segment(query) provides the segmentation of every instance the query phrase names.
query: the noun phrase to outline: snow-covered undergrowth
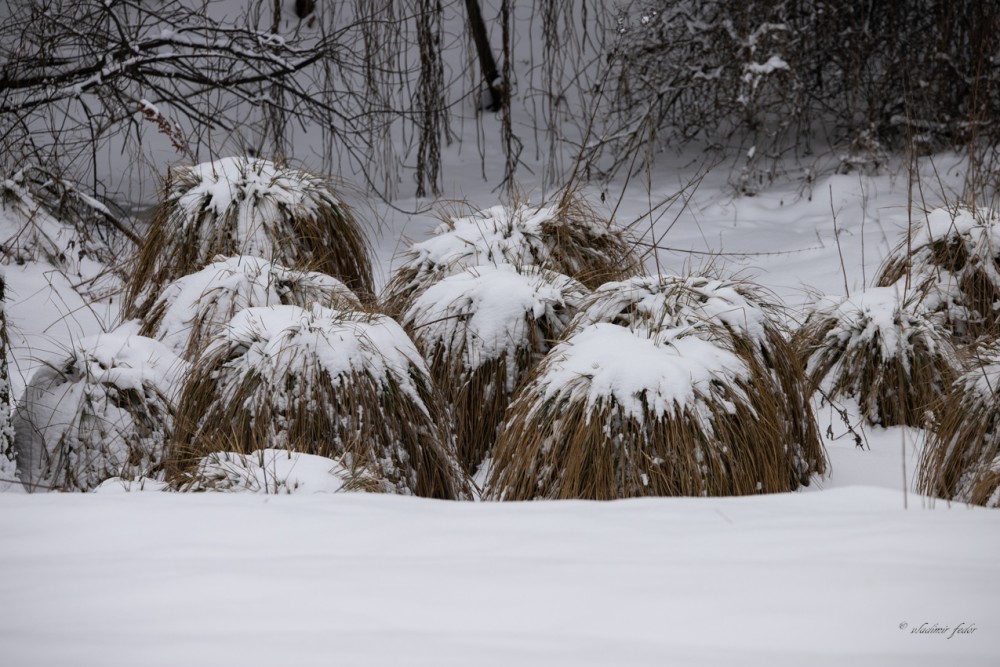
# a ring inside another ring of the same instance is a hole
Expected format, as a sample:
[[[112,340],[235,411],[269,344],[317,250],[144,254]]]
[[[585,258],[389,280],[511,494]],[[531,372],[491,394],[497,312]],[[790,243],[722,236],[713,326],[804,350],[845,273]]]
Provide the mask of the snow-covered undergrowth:
[[[201,269],[218,256],[254,255],[289,268],[315,270],[335,277],[360,293],[371,294],[373,287],[368,242],[360,223],[326,180],[307,172],[279,166],[263,159],[225,158],[213,162],[171,169],[165,194],[142,245],[129,280],[125,312],[126,317],[144,316],[156,294],[168,283]]]
[[[428,361],[432,374],[452,411],[460,460],[470,473],[475,471],[492,448],[495,435],[514,390],[564,333],[589,292],[581,283],[564,275],[532,266],[519,267],[504,263],[469,268],[439,280],[417,296],[401,320]]]
[[[18,476],[28,489],[88,490],[113,476],[133,477],[158,475],[173,425],[174,393],[187,365],[157,341],[134,335],[105,334],[80,340],[64,357],[52,361],[34,374],[18,403],[14,418]]]
[[[379,490],[381,485],[378,479],[348,468],[338,461],[326,457],[285,450],[264,449],[243,454],[235,452],[213,452],[200,460],[192,476],[191,491],[228,491],[286,495],[294,493],[336,493],[349,490]]]
[[[241,309],[282,304],[307,308],[316,305],[340,309],[360,309],[359,299],[341,281],[321,273],[292,270],[254,256],[238,256],[215,261],[196,273],[175,280],[163,289],[144,318],[140,330],[141,334],[160,340],[178,354],[193,359],[209,339],[218,333]]]
[[[948,331],[924,309],[918,294],[912,292],[908,297],[901,293],[902,284],[889,287],[872,288],[849,297],[830,299],[818,305],[798,334],[798,344],[808,361],[807,373],[813,390],[825,387],[830,399],[854,397],[859,401],[862,413],[870,424],[924,426],[931,420],[930,411],[935,408],[955,375],[957,366],[956,353]]]
[[[887,258],[878,280],[880,286],[894,285],[902,291],[905,287],[912,286],[923,293],[923,304],[930,311],[939,315],[943,323],[964,340],[973,340],[981,335],[995,335],[1000,332],[1000,214],[997,210],[983,207],[971,209],[958,206],[936,209],[916,220],[907,237],[902,240]]]
[[[405,252],[401,262],[387,288],[385,300],[389,312],[402,312],[418,294],[442,277],[466,268],[486,264],[534,265],[572,277],[593,288],[605,282],[635,273],[638,267],[633,241],[627,232],[599,214],[581,193],[573,192],[538,207],[522,201],[480,210],[469,215],[449,217],[435,229],[431,238],[411,245]]]
[[[919,486],[922,492],[942,498],[991,507],[1000,507],[1000,399],[1000,344],[993,342],[990,346],[971,351],[966,362],[966,370],[952,385],[941,407],[938,423],[925,448],[920,473]]]
[[[110,258],[110,253],[103,253],[74,227],[55,218],[32,194],[26,184],[16,174],[14,178],[0,179],[0,254],[4,261],[21,265],[30,262],[44,262],[72,274],[78,274],[81,259],[85,256],[97,255],[106,260]]]
[[[178,485],[189,487],[198,461],[212,452],[250,452],[268,447],[339,458],[346,467],[375,476],[382,491],[445,498],[469,497],[468,486],[458,465],[425,362],[400,325],[385,316],[343,313],[322,307],[272,306],[246,309],[237,314],[219,336],[210,343],[185,380],[179,401],[177,430],[168,461],[168,471]]]

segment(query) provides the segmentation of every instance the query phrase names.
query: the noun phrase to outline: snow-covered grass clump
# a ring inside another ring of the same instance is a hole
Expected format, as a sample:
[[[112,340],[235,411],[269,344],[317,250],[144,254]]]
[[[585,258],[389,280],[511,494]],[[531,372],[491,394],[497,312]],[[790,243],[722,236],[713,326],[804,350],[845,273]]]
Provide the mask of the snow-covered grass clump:
[[[973,351],[968,358],[965,371],[954,381],[942,403],[937,424],[924,450],[920,466],[918,486],[921,492],[942,498],[992,507],[1000,507],[1000,384],[1000,345],[994,343],[987,347]]]
[[[321,273],[291,270],[258,257],[239,256],[219,259],[200,271],[175,280],[163,289],[142,321],[140,334],[161,340],[177,353],[193,360],[208,339],[217,334],[241,309],[281,304],[305,307],[316,305],[341,309],[360,309],[360,301],[341,281]]]
[[[36,372],[28,382],[23,396],[18,402],[14,420],[17,469],[21,482],[29,489],[89,490],[110,477],[156,476],[163,461],[165,443],[171,436],[174,410],[172,398],[187,364],[157,341],[135,335],[103,334],[76,342],[67,355]]]
[[[637,276],[628,280],[603,285],[594,293],[578,319],[576,326],[605,322],[631,328],[665,329],[691,327],[700,332],[709,332],[711,340],[718,335],[758,376],[756,395],[779,411],[785,428],[781,440],[791,455],[801,483],[807,484],[811,475],[824,473],[826,467],[822,444],[813,413],[803,366],[783,322],[783,313],[778,298],[759,285],[744,279],[697,273],[686,275]]]
[[[339,459],[347,469],[367,471],[380,481],[383,491],[441,498],[461,498],[470,495],[466,480],[456,460],[425,361],[400,326],[386,316],[344,313],[320,307],[275,306],[243,309],[207,347],[187,378],[180,399],[176,433],[169,459],[171,477],[179,486],[186,483],[202,458],[214,452],[249,453],[259,449],[284,449]]]
[[[333,493],[356,490],[381,490],[381,485],[378,480],[362,471],[348,469],[341,462],[325,457],[286,450],[264,449],[244,454],[233,452],[212,452],[199,461],[185,489],[193,491],[217,491],[250,492],[266,494],[323,493]]]
[[[428,361],[433,376],[451,409],[460,460],[470,473],[474,472],[492,448],[498,427],[513,393],[522,380],[561,337],[589,292],[580,282],[561,274],[531,266],[519,268],[509,264],[475,266],[442,279],[417,296],[403,318],[403,323]]]
[[[878,286],[898,285],[901,290],[907,283],[924,294],[923,303],[926,309],[937,314],[951,331],[962,340],[972,340],[980,336],[1000,334],[1000,212],[994,209],[953,207],[935,209],[923,219],[915,223],[908,238],[903,239],[885,261],[878,279]]]
[[[606,499],[650,495],[738,495],[792,490],[826,468],[821,444],[804,396],[801,372],[766,302],[749,284],[698,277],[644,277],[601,287],[575,323],[571,335],[552,350],[513,401],[496,446],[486,495],[497,499],[576,498]]]
[[[809,317],[798,335],[798,344],[808,362],[807,371],[813,390],[824,388],[830,398],[852,396],[858,400],[863,415],[870,423],[885,426],[903,425],[926,426],[932,410],[954,377],[956,364],[955,352],[947,331],[923,307],[917,293],[904,298],[900,285],[889,287],[872,288],[859,294],[819,305]]]
[[[372,278],[368,242],[358,220],[326,180],[312,174],[259,159],[237,157],[171,170],[165,193],[138,254],[128,284],[125,317],[142,316],[162,287],[172,281],[201,269],[218,256],[253,255],[293,269],[320,271],[339,279],[360,295],[372,293]]]
[[[523,202],[495,206],[463,216],[447,217],[429,239],[412,245],[404,254],[403,261],[387,287],[385,301],[388,312],[403,312],[417,295],[439,279],[462,269],[484,264],[534,265],[572,277],[591,288],[636,273],[641,266],[634,253],[634,244],[627,232],[599,214],[579,192],[569,191],[550,202],[539,206]]]

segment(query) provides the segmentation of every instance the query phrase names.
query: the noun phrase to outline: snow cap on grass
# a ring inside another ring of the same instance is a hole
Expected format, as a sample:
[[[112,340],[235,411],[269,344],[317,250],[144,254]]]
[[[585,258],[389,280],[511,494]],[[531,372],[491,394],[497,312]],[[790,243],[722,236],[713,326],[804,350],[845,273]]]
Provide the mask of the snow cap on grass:
[[[786,442],[782,406],[772,377],[763,367],[738,353],[723,327],[704,321],[696,326],[624,327],[609,323],[586,324],[550,352],[514,399],[497,443],[485,495],[495,499],[570,498],[607,499],[651,495],[734,495],[784,491],[798,487],[803,473],[793,447]]]
[[[909,273],[910,284],[922,292],[924,306],[939,317],[948,328],[962,340],[971,340],[983,335],[995,335],[1000,332],[1000,212],[994,209],[953,207],[936,209],[920,220],[915,222],[909,238],[904,238],[884,262],[877,282],[879,286],[899,285],[902,290]]]
[[[491,207],[465,216],[448,217],[436,230],[431,238],[412,245],[404,254],[402,263],[387,287],[386,307],[391,312],[403,312],[417,295],[438,279],[469,267],[486,264],[536,265],[574,278],[591,287],[635,273],[640,266],[627,233],[599,214],[579,192],[571,191],[539,206],[521,202]]]
[[[622,281],[608,283],[598,288],[584,310],[580,318],[582,323],[608,322],[624,326],[673,327],[683,324],[695,324],[701,321],[715,322],[736,332],[753,343],[760,344],[765,340],[767,328],[775,326],[777,309],[763,289],[747,281],[695,274],[686,276],[638,276]]]
[[[360,294],[369,294],[373,287],[367,239],[352,211],[343,203],[326,180],[309,173],[277,165],[266,160],[239,157],[173,169],[169,175],[166,192],[138,255],[127,289],[125,315],[130,318],[143,316],[163,285],[201,269],[216,256],[253,255],[293,269],[319,271],[335,277]]]
[[[900,285],[890,287],[872,288],[859,294],[818,305],[798,334],[798,345],[808,363],[807,371],[813,390],[827,386],[831,397],[852,396],[857,398],[864,416],[871,424],[926,426],[929,414],[955,375],[956,357],[948,333],[921,305],[918,293],[904,298]]]
[[[972,350],[965,362],[965,370],[951,385],[938,412],[938,422],[924,448],[918,475],[918,487],[921,492],[941,498],[991,507],[1000,507],[1000,397],[1000,344],[994,343],[984,348]]]
[[[29,490],[51,488],[67,490],[89,490],[112,476],[132,477],[154,474],[163,460],[163,446],[172,433],[173,397],[187,364],[157,341],[138,336],[111,333],[83,339],[75,343],[67,356],[37,371],[29,381],[15,413],[17,467],[21,481]]]
[[[242,310],[207,347],[199,363],[188,376],[181,397],[177,433],[171,448],[171,474],[177,484],[186,484],[199,459],[213,452],[249,453],[258,449],[277,448],[337,458],[349,455],[353,466],[369,471],[394,492],[446,498],[467,497],[468,485],[454,457],[425,362],[401,327],[387,316],[343,313],[320,307],[272,306]]]
[[[240,256],[219,259],[200,271],[178,279],[165,287],[142,322],[141,334],[161,340],[170,348],[189,359],[196,357],[207,340],[220,331],[236,313],[246,308],[281,304],[308,307],[314,304],[344,309],[357,309],[361,307],[358,298],[339,280],[320,273],[291,270],[257,257]]]
[[[589,291],[577,281],[551,271],[531,266],[519,268],[509,264],[475,266],[442,279],[417,297],[403,317],[403,323],[429,361],[431,372],[452,410],[460,460],[469,472],[473,472],[490,450],[505,410],[516,387],[562,335]]]

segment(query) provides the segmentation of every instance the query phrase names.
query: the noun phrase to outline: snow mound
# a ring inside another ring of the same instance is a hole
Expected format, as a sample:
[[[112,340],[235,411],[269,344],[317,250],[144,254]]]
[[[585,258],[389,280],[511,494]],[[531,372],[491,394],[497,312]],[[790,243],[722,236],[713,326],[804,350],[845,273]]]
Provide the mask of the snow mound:
[[[241,256],[219,259],[196,273],[180,278],[164,288],[144,320],[141,334],[158,339],[179,354],[194,357],[207,339],[219,332],[236,313],[246,308],[283,304],[308,307],[314,304],[329,307],[354,309],[360,307],[358,299],[341,281],[321,273],[291,270],[257,257]]]
[[[164,445],[171,433],[173,417],[173,395],[187,364],[157,341],[138,336],[111,333],[83,339],[74,344],[67,356],[39,370],[29,381],[15,412],[15,445],[19,478],[29,490],[49,488],[87,491],[112,476],[134,477],[146,474],[162,462]]]
[[[194,491],[226,491],[271,494],[314,493],[333,493],[370,488],[379,489],[380,485],[372,478],[356,473],[339,461],[324,457],[285,450],[263,449],[245,455],[233,452],[219,452],[210,454],[199,461],[188,489]]]
[[[601,405],[614,401],[626,417],[642,422],[649,413],[657,420],[691,410],[707,425],[713,413],[705,404],[707,398],[718,395],[719,387],[733,388],[749,379],[749,370],[744,361],[731,351],[693,335],[691,329],[665,329],[649,332],[644,336],[612,324],[598,323],[584,327],[553,349],[534,385],[543,402],[536,404],[536,410],[550,402],[581,402],[588,417]],[[737,388],[736,395],[745,400],[747,395]]]

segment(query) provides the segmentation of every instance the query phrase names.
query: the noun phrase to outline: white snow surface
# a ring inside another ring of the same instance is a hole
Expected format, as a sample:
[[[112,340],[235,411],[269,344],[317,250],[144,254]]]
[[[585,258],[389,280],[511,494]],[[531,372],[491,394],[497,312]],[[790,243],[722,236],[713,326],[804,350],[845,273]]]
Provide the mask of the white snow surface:
[[[184,180],[178,178],[167,197],[176,201],[177,207],[171,219],[182,229],[201,220],[203,211],[210,210],[217,216],[236,214],[236,224],[233,232],[242,254],[271,258],[273,245],[268,239],[265,228],[281,218],[280,210],[284,208],[303,216],[313,213],[322,202],[335,207],[340,203],[322,180],[303,172],[277,166],[268,160],[246,157],[227,157],[218,160],[180,168]],[[186,182],[195,182],[194,187],[186,187]],[[201,243],[206,244],[209,239],[203,235]],[[252,201],[254,206],[243,204]]]
[[[551,271],[502,263],[497,265],[483,265],[470,268],[437,281],[417,298],[403,319],[415,329],[415,336],[428,350],[442,344],[448,356],[453,348],[460,348],[465,366],[470,371],[505,354],[508,365],[508,382],[513,384],[517,377],[512,368],[517,350],[525,345],[532,321],[547,319],[564,328],[589,291],[576,280]]]
[[[915,339],[919,339],[929,353],[939,354],[949,358],[955,356],[945,331],[933,321],[921,302],[912,293],[908,299],[903,293],[902,285],[894,285],[886,287],[875,287],[838,299],[829,298],[817,307],[816,317],[829,317],[835,319],[835,324],[826,335],[827,339],[843,344],[850,350],[866,346],[874,341],[883,360],[899,359],[905,370],[909,371]],[[809,372],[818,361],[823,348],[811,358]],[[831,369],[832,375],[837,369]]]
[[[365,494],[262,496],[251,494],[0,495],[0,593],[0,633],[5,665],[127,667],[190,664],[242,667],[287,664],[303,667],[336,665],[527,666],[687,665],[691,666],[994,665],[998,646],[1000,580],[995,556],[1000,546],[1000,512],[962,507],[923,509],[915,499],[905,511],[898,491],[854,487],[814,494],[789,494],[733,499],[649,499],[614,502],[459,503]],[[967,634],[915,634],[922,627],[958,627],[976,627]]]
[[[202,322],[207,335],[220,330],[240,310],[251,307],[258,307],[288,303],[297,296],[289,293],[297,290],[300,298],[306,294],[325,306],[357,304],[357,297],[341,281],[321,273],[295,271],[253,256],[240,256],[219,259],[198,272],[183,277],[166,286],[158,297],[154,310],[161,309],[163,313],[154,336],[180,355],[189,347],[193,323]]]
[[[606,283],[598,288],[580,318],[583,323],[612,322],[624,318],[629,321],[617,323],[642,326],[644,322],[656,326],[696,326],[701,322],[714,322],[730,328],[755,342],[763,342],[770,316],[763,304],[751,297],[755,287],[747,283],[704,276],[695,274],[687,276],[639,276],[623,281]]]
[[[295,365],[319,363],[336,386],[350,373],[367,373],[385,383],[390,377],[397,382],[400,389],[426,411],[423,400],[411,374],[412,369],[425,378],[429,372],[425,362],[412,341],[398,323],[386,316],[354,317],[332,309],[316,306],[308,310],[296,306],[278,306],[246,308],[234,316],[221,335],[208,346],[204,354],[207,358],[220,350],[241,350],[238,367],[246,369],[254,368],[267,377],[303,375]]]
[[[658,419],[671,414],[680,406],[702,406],[706,397],[714,395],[713,383],[720,380],[738,393],[735,382],[749,378],[749,368],[736,354],[694,334],[690,328],[668,329],[653,331],[633,331],[613,324],[597,323],[579,329],[552,350],[544,363],[544,370],[532,381],[542,396],[537,406],[552,398],[585,401],[588,410],[613,400],[618,403],[626,416],[642,422],[648,410]]]

